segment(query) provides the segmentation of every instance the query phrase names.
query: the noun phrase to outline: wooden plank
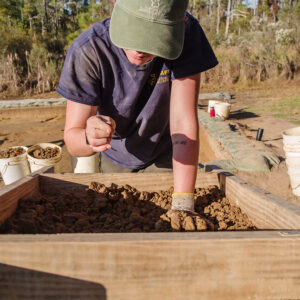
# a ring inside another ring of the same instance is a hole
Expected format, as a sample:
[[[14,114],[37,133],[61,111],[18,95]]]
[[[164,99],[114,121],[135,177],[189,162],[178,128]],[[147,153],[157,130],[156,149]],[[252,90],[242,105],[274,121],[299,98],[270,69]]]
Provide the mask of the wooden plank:
[[[48,192],[76,188],[77,185],[88,186],[93,181],[100,182],[106,185],[110,185],[111,183],[120,184],[128,184],[140,190],[151,191],[155,191],[169,189],[173,184],[173,173],[131,173],[91,174],[78,174],[68,173],[62,174],[56,173],[58,174],[41,174],[40,179],[43,191]],[[196,184],[197,187],[206,187],[210,185],[215,185],[219,186],[219,181],[216,173],[198,173]]]
[[[53,172],[54,168],[52,167],[44,167],[39,170],[30,174],[27,176],[19,180],[0,189],[0,225],[13,214],[17,207],[19,199],[32,196],[34,194],[39,191],[39,175],[43,173],[49,173]]]
[[[53,281],[60,286],[68,279],[73,279],[86,288],[86,295],[94,295],[95,286],[90,286],[86,283],[93,283],[104,289],[98,299],[150,299],[156,299],[298,299],[300,294],[300,231],[295,232],[222,232],[210,233],[118,234],[109,235],[105,234],[73,235],[0,236],[0,277],[5,281],[14,281],[15,292],[21,294],[29,290],[28,285],[39,292],[40,298],[30,299],[42,299],[41,292],[44,288],[44,295],[51,295],[55,299],[63,299],[65,295],[71,295],[72,284],[66,285],[65,290],[53,288]],[[49,286],[36,280],[40,273],[57,276],[53,279],[49,278]],[[28,270],[20,276],[20,268]],[[10,266],[9,276],[5,271]],[[33,282],[39,287],[32,287]]]
[[[39,181],[38,176],[31,176],[29,175],[15,182],[0,189],[0,225],[15,212],[19,199],[23,197],[29,197],[35,193],[39,190]]]
[[[90,234],[82,233],[52,234],[0,234],[0,244],[8,242],[19,243],[38,243],[42,242],[55,243],[65,242],[67,243],[80,242],[84,243],[115,242],[159,241],[176,241],[207,240],[215,240],[256,239],[263,240],[268,239],[281,238],[289,239],[296,238],[296,239],[300,238],[300,230],[283,230],[265,231],[262,230],[258,231],[228,231],[206,232],[177,232],[137,233],[94,233]]]
[[[241,208],[242,211],[245,212],[258,228],[265,229],[300,229],[300,207],[286,201],[274,195],[248,183],[242,179],[237,177],[230,173],[222,172],[220,175],[220,184],[228,199]]]
[[[101,284],[86,281],[44,272],[39,272],[34,270],[12,266],[0,263],[0,299],[6,300],[13,299],[29,299],[33,300],[54,299],[65,299],[80,300],[84,299],[93,300],[102,300],[107,299],[105,289]]]

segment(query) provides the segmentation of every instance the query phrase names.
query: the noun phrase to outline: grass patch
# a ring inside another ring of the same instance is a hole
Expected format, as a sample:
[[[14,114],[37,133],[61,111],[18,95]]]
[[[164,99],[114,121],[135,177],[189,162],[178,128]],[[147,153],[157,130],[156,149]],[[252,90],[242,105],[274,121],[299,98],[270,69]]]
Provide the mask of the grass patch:
[[[295,97],[287,97],[275,99],[267,99],[256,103],[255,106],[245,108],[245,111],[254,113],[262,115],[270,116],[284,119],[295,124],[300,124],[300,95]]]

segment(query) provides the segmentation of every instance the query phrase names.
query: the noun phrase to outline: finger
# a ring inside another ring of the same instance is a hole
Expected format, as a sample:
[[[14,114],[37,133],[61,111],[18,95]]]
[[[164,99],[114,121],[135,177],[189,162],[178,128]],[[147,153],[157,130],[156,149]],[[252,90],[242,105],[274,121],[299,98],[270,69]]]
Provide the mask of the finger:
[[[96,147],[108,144],[110,143],[110,139],[106,138],[102,138],[98,139],[90,138],[89,140],[89,144],[94,147]]]
[[[112,136],[114,132],[113,128],[109,125],[108,126],[102,129],[96,128],[95,129],[96,133],[97,131],[99,136],[100,135],[103,137],[110,137]]]
[[[109,125],[113,128],[114,131],[116,127],[116,123],[115,122],[111,117],[102,115],[96,115],[97,118]]]
[[[88,128],[86,129],[86,133],[87,135],[89,140],[92,139],[100,139],[104,138],[111,139],[111,135],[112,136],[107,130],[95,128]],[[111,129],[110,130],[111,132]]]
[[[102,119],[96,116],[94,116],[90,118],[87,123],[87,131],[90,132],[95,129],[100,130],[106,133],[107,136],[111,135],[113,130],[112,126],[106,122]]]
[[[103,152],[107,150],[111,149],[111,145],[109,144],[104,144],[106,145],[102,145],[97,147],[92,147],[91,145],[92,150],[95,152]]]

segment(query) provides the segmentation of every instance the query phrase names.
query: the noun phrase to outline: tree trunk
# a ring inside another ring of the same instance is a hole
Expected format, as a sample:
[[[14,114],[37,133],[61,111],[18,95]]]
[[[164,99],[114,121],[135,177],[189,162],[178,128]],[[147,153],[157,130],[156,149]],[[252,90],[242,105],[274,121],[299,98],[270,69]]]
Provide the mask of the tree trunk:
[[[210,18],[212,14],[212,0],[207,1],[207,5],[206,3],[207,9],[207,14]]]
[[[230,17],[231,13],[231,0],[228,0],[227,11],[226,23],[225,32],[225,38],[229,37],[228,36],[229,28]]]
[[[58,22],[57,9],[57,5],[56,0],[54,0],[54,20],[53,24],[54,22],[55,32],[55,39],[57,39],[58,33]]]
[[[217,20],[216,33],[219,34],[220,26],[220,14],[221,4],[221,0],[218,0],[217,13]]]
[[[43,15],[41,19],[42,31],[42,36],[44,36],[45,30],[44,20],[44,16]]]
[[[231,0],[230,9],[230,23],[233,24],[233,21],[234,15],[232,11],[235,5],[235,0]]]
[[[253,0],[253,16],[256,16],[256,0]]]
[[[46,30],[46,27],[48,22],[47,9],[47,4],[46,0],[43,0],[43,7],[42,22],[42,35],[43,37]]]

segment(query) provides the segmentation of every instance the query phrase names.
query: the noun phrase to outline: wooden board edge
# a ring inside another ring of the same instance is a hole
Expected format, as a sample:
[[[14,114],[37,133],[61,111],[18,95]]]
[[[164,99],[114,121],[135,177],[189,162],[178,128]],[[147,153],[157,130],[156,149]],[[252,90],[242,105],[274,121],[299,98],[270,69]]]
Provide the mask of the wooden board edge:
[[[29,197],[39,191],[39,176],[31,176],[29,175],[21,179],[16,182],[6,186],[0,189],[0,225],[14,213],[17,207],[19,199],[25,197]]]
[[[11,184],[4,187],[0,189],[0,225],[13,214],[17,207],[19,199],[26,197],[30,197],[36,193],[40,190],[39,186],[40,176],[42,174],[53,173],[54,169],[53,166],[45,166],[39,170],[32,173]]]
[[[296,299],[300,291],[299,279],[300,275],[300,258],[299,254],[300,238],[283,238],[245,239],[235,239],[177,240],[128,241],[71,242],[50,243],[46,241],[41,242],[37,239],[35,243],[0,243],[0,276],[5,284],[12,281],[20,294],[31,290],[43,299],[50,293],[60,299],[64,291],[64,296],[69,295],[79,282],[66,284],[61,276],[101,284],[104,288],[108,299],[149,299],[149,295],[154,299],[199,299],[199,294],[201,299],[224,299],[224,295],[229,299]],[[31,284],[43,275],[39,271],[58,276],[54,279],[48,276],[48,283],[37,281],[35,285]],[[102,299],[87,297],[93,294],[94,285],[86,298],[91,299]],[[65,290],[60,289],[64,282]],[[43,294],[41,286],[45,289]],[[86,299],[77,297],[73,299]]]
[[[240,207],[242,211],[248,215],[248,216],[258,228],[271,229],[300,229],[300,207],[285,200],[277,196],[263,190],[228,172],[220,172],[219,174],[220,186],[226,197],[236,205]]]
[[[49,189],[53,186],[58,190],[64,186],[72,187],[76,187],[76,185],[88,186],[93,181],[100,182],[106,185],[110,185],[111,183],[122,184],[128,184],[138,189],[148,191],[168,189],[173,185],[173,173],[110,173],[106,174],[96,173],[85,174],[63,173],[55,173],[53,174],[40,174],[41,186],[44,187],[47,185],[47,189]],[[196,186],[201,187],[206,187],[210,185],[215,185],[219,187],[219,181],[217,173],[209,173],[199,172],[196,181]]]
[[[287,239],[300,240],[300,230],[260,230],[256,231],[236,231],[202,232],[162,232],[140,233],[89,233],[91,234],[81,233],[45,234],[10,234],[0,235],[0,243],[32,243],[36,242],[55,243],[88,243],[125,242],[168,241],[190,241],[199,240],[203,241],[208,240],[230,240],[234,241],[245,240],[259,240],[263,241],[275,239],[285,240]]]

